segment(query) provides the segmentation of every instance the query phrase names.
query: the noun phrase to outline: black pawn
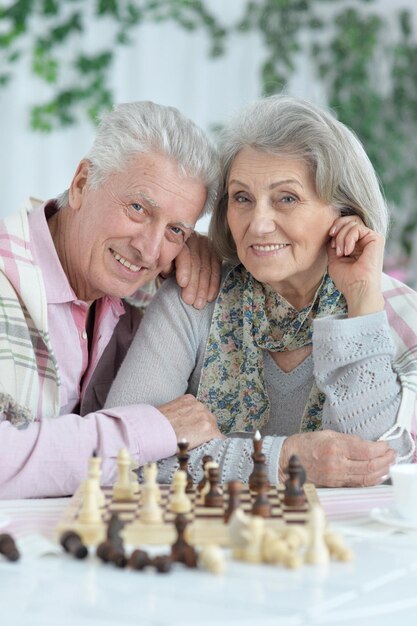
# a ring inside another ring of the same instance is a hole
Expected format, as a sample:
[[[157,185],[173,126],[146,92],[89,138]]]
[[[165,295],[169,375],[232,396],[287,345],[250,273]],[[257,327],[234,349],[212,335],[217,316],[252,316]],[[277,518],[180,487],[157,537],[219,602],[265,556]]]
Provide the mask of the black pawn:
[[[61,535],[60,542],[65,551],[73,556],[77,559],[83,559],[87,557],[88,553],[88,549],[82,542],[81,538],[79,534],[75,532],[70,530],[65,532]]]
[[[191,476],[188,470],[188,462],[190,456],[188,452],[189,443],[185,439],[181,439],[178,443],[179,452],[177,456],[179,463],[180,470],[185,471],[187,478],[186,490],[185,488],[186,493],[191,493],[193,490],[193,481]]]
[[[210,468],[208,474],[208,479],[210,483],[210,488],[209,492],[205,495],[204,502],[204,506],[210,508],[219,507],[223,507],[223,496],[218,486],[220,482],[220,473],[219,468]]]
[[[16,561],[20,558],[20,554],[18,550],[14,540],[11,535],[5,533],[0,535],[0,553],[8,560],[12,562]]]
[[[227,486],[228,494],[228,505],[224,515],[224,520],[226,524],[233,513],[240,505],[240,494],[242,490],[243,486],[242,482],[238,480],[234,480],[229,482]]]
[[[193,568],[197,568],[197,554],[195,550],[185,539],[185,531],[188,524],[188,520],[184,514],[177,514],[175,520],[175,526],[177,533],[177,538],[171,548],[171,557],[172,561],[182,563],[188,567]]]
[[[288,506],[302,506],[306,503],[306,498],[303,486],[306,479],[306,475],[305,471],[296,455],[292,455],[289,460],[289,464],[286,471],[289,477],[285,482],[284,500],[284,504]]]
[[[266,472],[258,473],[256,489],[257,494],[252,508],[252,514],[266,518],[271,517],[272,513],[272,509],[267,494],[269,488],[269,484]]]

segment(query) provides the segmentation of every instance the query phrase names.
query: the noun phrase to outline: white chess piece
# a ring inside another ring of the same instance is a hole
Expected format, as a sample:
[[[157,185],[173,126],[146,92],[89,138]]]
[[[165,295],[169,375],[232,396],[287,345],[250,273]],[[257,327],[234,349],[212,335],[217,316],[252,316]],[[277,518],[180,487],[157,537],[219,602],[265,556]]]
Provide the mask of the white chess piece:
[[[192,506],[190,500],[186,494],[185,491],[187,483],[187,474],[182,470],[177,470],[174,475],[172,483],[173,490],[173,494],[171,498],[170,505],[171,511],[178,514],[185,514],[191,511]]]
[[[199,562],[200,567],[214,574],[218,575],[224,573],[226,564],[225,560],[225,556],[223,550],[219,546],[210,544],[203,547],[200,553],[198,562]]]
[[[330,559],[329,554],[329,550],[324,539],[326,527],[326,521],[324,511],[320,505],[314,504],[311,509],[308,525],[310,533],[310,540],[305,555],[305,562],[315,565],[324,565],[328,563]]]
[[[79,533],[84,543],[88,545],[100,543],[104,538],[105,534],[105,528],[98,502],[97,487],[96,479],[87,479],[82,484],[82,494],[83,498],[81,507],[78,516],[78,520],[75,526],[75,531]]]
[[[157,470],[156,462],[144,466],[143,472],[145,481],[142,487],[141,496],[142,505],[141,508],[140,520],[145,523],[152,524],[162,522],[162,510],[158,503],[160,500],[160,491],[156,482]]]
[[[113,500],[118,501],[129,501],[134,499],[135,494],[137,491],[137,485],[131,479],[131,475],[130,471],[131,461],[130,455],[126,449],[122,448],[119,452],[117,458],[118,477],[113,489]]]
[[[96,482],[96,491],[98,500],[98,504],[101,508],[105,506],[105,497],[103,492],[100,487],[101,471],[101,458],[97,456],[92,456],[89,460],[88,478]]]

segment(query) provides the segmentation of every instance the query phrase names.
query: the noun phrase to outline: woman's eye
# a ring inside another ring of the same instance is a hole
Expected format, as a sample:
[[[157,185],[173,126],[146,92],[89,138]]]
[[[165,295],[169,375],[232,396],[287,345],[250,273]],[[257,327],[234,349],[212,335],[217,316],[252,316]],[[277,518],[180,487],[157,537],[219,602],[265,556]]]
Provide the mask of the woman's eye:
[[[281,202],[288,204],[294,203],[296,202],[296,198],[294,196],[290,195],[285,195],[281,197]]]
[[[243,194],[238,193],[231,196],[233,202],[235,202],[241,204],[248,202],[249,200],[247,196]]]

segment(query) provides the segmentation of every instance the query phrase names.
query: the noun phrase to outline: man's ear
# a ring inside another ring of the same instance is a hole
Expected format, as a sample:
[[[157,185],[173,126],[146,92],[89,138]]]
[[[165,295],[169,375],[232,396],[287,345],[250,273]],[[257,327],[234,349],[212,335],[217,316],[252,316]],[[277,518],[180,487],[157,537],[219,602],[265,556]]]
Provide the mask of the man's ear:
[[[75,173],[69,189],[69,203],[70,207],[77,210],[81,207],[82,203],[83,196],[84,196],[91,164],[89,160],[83,159],[79,164]]]

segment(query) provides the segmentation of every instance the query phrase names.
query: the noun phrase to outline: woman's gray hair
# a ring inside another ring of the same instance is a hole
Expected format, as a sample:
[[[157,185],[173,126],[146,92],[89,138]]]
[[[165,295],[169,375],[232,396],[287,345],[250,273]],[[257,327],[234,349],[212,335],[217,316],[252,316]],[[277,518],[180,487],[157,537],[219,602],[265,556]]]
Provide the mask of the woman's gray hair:
[[[93,145],[85,158],[92,162],[88,181],[89,187],[96,188],[102,184],[111,173],[122,170],[129,162],[139,154],[157,153],[169,157],[178,164],[179,174],[189,177],[205,185],[207,189],[207,199],[201,214],[210,213],[216,201],[221,180],[219,158],[216,150],[206,135],[193,121],[186,117],[176,108],[157,104],[150,101],[142,101],[116,105],[112,110],[101,117]],[[57,198],[60,209],[68,204],[68,190]]]
[[[276,95],[260,99],[248,105],[224,128],[219,137],[223,176],[223,188],[221,197],[213,213],[209,233],[213,247],[223,260],[233,263],[238,262],[235,245],[227,221],[227,187],[229,174],[233,161],[241,149],[248,147],[277,156],[301,159],[308,163],[314,178],[316,191],[320,199],[340,211],[340,215],[357,214],[368,227],[385,236],[387,232],[389,222],[388,209],[374,169],[360,142],[354,133],[326,110],[301,99],[285,95]]]

